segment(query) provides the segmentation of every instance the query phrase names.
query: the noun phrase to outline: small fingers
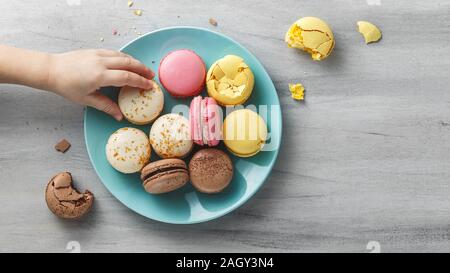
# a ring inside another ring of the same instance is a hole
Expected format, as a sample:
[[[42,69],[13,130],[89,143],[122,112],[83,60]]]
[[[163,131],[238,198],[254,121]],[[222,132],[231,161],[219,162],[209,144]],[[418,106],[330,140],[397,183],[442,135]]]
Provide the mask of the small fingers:
[[[123,57],[128,56],[128,55],[122,52],[113,50],[103,49],[99,49],[95,51],[98,56],[105,57]]]
[[[85,101],[86,105],[90,106],[106,113],[110,115],[116,119],[117,121],[121,121],[123,118],[123,116],[118,105],[113,101],[98,91],[95,92],[85,97]]]
[[[123,70],[133,72],[142,76],[146,78],[151,79],[155,76],[154,72],[143,64],[130,56],[120,56],[122,57],[117,57],[103,58],[102,62],[103,62],[106,67],[107,68],[113,70]]]
[[[152,89],[153,87],[152,81],[138,74],[131,72],[123,70],[108,70],[104,72],[102,86],[114,86],[116,87],[129,86],[138,88],[148,90]]]

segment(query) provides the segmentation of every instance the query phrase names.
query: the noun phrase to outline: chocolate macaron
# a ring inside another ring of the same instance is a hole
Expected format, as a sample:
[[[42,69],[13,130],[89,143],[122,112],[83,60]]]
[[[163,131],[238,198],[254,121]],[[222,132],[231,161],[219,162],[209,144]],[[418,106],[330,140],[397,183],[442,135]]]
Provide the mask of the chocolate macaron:
[[[203,149],[194,154],[189,164],[189,171],[192,185],[199,191],[205,193],[216,193],[220,192],[226,188],[232,180],[234,171],[232,162],[229,156],[224,152],[220,150],[212,148]]]
[[[146,191],[150,193],[157,194],[165,193],[173,191],[181,187],[186,184],[189,180],[189,176],[188,169],[184,161],[180,159],[163,159],[158,161],[153,162],[144,167],[141,172],[141,180],[143,181],[143,185]]]
[[[68,172],[62,172],[53,177],[47,185],[45,197],[48,208],[56,215],[62,218],[69,219],[76,219],[81,217],[87,213],[92,206],[94,199],[93,194],[87,190],[83,193],[78,192],[72,185],[72,175]]]

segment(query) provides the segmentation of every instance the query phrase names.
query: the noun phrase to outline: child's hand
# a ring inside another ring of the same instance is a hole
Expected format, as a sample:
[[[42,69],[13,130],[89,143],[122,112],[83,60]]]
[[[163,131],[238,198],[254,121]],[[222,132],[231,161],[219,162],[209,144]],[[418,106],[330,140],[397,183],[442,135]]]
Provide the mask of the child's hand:
[[[123,53],[107,50],[81,50],[60,54],[50,55],[50,64],[48,78],[48,89],[79,104],[91,106],[112,116],[117,120],[121,120],[123,117],[118,105],[110,99],[98,91],[101,87],[110,86],[122,87],[127,85],[144,89],[151,89],[152,85],[150,81],[154,76],[154,72],[132,57]]]

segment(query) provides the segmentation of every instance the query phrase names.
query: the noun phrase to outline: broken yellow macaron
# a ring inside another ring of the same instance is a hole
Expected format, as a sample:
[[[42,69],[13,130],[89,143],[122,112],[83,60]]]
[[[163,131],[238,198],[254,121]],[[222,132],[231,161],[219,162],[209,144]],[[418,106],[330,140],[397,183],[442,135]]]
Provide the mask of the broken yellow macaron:
[[[379,41],[380,40],[382,36],[381,32],[378,27],[371,23],[366,21],[359,21],[357,22],[358,30],[363,36],[366,44]]]
[[[298,20],[290,27],[285,36],[285,40],[289,47],[297,48],[305,51],[311,54],[312,59],[319,61],[328,57],[331,53],[334,47],[335,43],[333,32],[326,22],[319,18],[313,17],[305,17]]]
[[[289,84],[289,89],[291,93],[292,98],[296,100],[304,100],[304,90],[305,90],[302,84],[301,83],[297,83],[295,84]]]
[[[234,55],[227,55],[212,64],[207,74],[206,78],[207,92],[212,97],[221,105],[225,106],[243,104],[251,95],[254,85],[254,75],[250,68],[241,57]]]

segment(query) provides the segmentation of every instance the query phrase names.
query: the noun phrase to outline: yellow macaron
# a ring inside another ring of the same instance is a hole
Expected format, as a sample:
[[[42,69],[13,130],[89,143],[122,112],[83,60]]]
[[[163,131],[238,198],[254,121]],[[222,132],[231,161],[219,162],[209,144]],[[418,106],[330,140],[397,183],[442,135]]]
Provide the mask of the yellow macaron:
[[[254,75],[250,68],[241,57],[234,55],[227,55],[212,64],[207,74],[206,79],[207,89],[209,96],[213,97],[220,105],[226,106],[243,104],[251,95],[254,85]]]
[[[267,138],[267,126],[263,118],[253,111],[246,109],[242,109],[231,112],[225,119],[223,125],[223,142],[230,152],[240,157],[249,157],[258,153],[263,147]]]
[[[313,17],[304,17],[292,24],[285,36],[285,40],[289,47],[297,48],[305,51],[311,54],[312,59],[319,61],[328,57],[331,53],[334,47],[335,43],[333,32],[326,22],[319,18]]]

